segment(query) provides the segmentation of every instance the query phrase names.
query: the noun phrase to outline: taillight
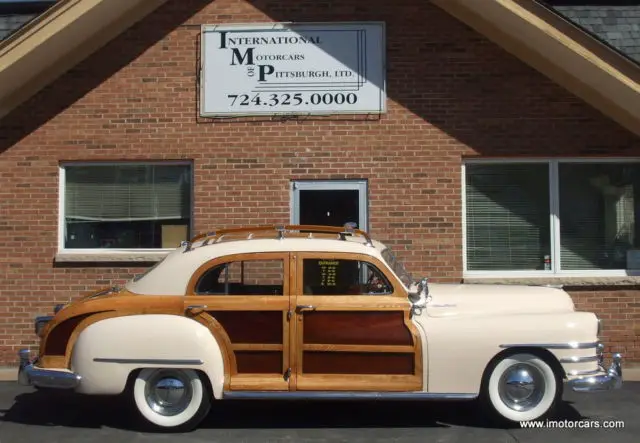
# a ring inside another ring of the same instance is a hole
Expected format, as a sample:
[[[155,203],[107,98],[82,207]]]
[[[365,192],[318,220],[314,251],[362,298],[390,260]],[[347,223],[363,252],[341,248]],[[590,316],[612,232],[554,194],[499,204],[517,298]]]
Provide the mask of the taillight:
[[[48,322],[50,322],[53,318],[53,316],[39,316],[41,317],[36,317],[35,322],[35,332],[38,337],[42,337],[44,329]]]

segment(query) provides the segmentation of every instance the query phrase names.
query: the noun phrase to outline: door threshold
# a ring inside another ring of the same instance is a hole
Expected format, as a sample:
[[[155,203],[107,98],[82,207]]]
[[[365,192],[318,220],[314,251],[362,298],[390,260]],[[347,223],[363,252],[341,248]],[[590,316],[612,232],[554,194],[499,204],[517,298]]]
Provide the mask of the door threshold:
[[[295,391],[291,392],[285,391],[276,392],[270,391],[225,391],[223,394],[223,399],[288,400],[443,400],[447,401],[460,400],[473,400],[477,398],[479,394],[453,393],[402,392],[357,392],[347,391],[343,392],[333,391]]]

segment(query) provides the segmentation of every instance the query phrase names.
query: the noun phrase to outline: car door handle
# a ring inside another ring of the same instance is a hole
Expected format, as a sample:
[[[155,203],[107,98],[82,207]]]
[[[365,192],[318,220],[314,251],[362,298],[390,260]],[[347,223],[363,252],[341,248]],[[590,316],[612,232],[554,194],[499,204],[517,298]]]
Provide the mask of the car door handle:
[[[186,309],[187,311],[200,310],[205,310],[209,307],[206,305],[188,305]]]
[[[300,312],[304,310],[315,310],[316,308],[316,306],[310,305],[297,305],[296,308],[296,312]]]

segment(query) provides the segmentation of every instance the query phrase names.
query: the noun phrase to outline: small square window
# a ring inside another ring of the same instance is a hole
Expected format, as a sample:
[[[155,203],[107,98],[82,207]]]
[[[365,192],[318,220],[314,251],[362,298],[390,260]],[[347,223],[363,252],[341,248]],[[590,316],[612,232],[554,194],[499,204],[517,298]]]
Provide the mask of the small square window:
[[[114,249],[168,249],[177,247],[180,242],[189,238],[192,212],[191,202],[192,182],[191,165],[155,163],[137,164],[126,163],[122,164],[63,164],[61,177],[63,200],[61,222],[63,228],[61,249],[72,249],[76,250],[93,249],[105,250]]]

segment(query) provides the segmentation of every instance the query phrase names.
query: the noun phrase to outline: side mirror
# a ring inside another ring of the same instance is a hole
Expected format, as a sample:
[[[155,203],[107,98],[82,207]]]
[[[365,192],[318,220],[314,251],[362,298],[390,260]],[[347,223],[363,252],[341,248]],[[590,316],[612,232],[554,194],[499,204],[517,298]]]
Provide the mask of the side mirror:
[[[427,305],[429,297],[428,280],[427,278],[422,278],[418,284],[412,284],[409,290],[409,299],[412,304],[412,314],[420,314],[423,308]]]
[[[409,292],[408,296],[409,296],[410,301],[414,304],[420,301],[421,296],[419,291],[415,291],[417,292]]]

